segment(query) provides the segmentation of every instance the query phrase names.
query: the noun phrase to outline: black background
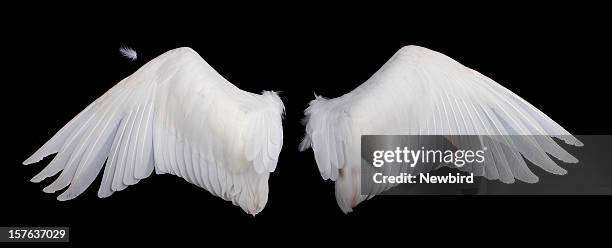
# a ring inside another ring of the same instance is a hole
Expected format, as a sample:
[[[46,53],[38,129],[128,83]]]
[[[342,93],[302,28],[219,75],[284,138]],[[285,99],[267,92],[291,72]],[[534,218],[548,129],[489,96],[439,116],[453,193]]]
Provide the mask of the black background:
[[[321,180],[311,151],[299,153],[296,148],[303,135],[303,111],[315,93],[328,97],[337,97],[360,85],[402,46],[413,44],[439,51],[490,77],[527,100],[571,132],[577,134],[610,134],[609,122],[603,118],[609,111],[608,83],[609,59],[608,19],[603,6],[552,4],[494,5],[474,4],[421,6],[411,3],[361,7],[299,4],[221,7],[203,4],[162,6],[155,11],[139,6],[116,5],[114,10],[93,6],[40,6],[35,11],[29,8],[4,9],[16,15],[3,17],[6,66],[3,95],[5,118],[0,226],[70,226],[72,245],[102,242],[117,243],[121,240],[133,242],[188,241],[203,244],[215,240],[233,244],[246,241],[256,246],[279,240],[278,237],[298,237],[285,244],[334,241],[343,243],[376,239],[406,243],[420,239],[438,242],[426,234],[457,235],[472,243],[475,237],[493,237],[522,244],[522,237],[560,235],[590,226],[609,227],[610,205],[603,197],[569,196],[491,196],[487,197],[423,196],[384,196],[362,203],[352,214],[344,215],[336,205],[332,183]],[[190,46],[230,82],[247,91],[279,90],[286,107],[284,126],[285,138],[277,169],[270,177],[269,201],[265,209],[255,217],[245,214],[242,210],[175,176],[154,175],[106,199],[96,197],[101,175],[84,194],[74,200],[60,203],[41,189],[52,180],[37,184],[28,182],[51,159],[29,166],[21,166],[22,162],[76,114],[120,80],[165,51],[182,46]],[[117,51],[122,44],[136,49],[140,58],[134,62],[123,59]]]

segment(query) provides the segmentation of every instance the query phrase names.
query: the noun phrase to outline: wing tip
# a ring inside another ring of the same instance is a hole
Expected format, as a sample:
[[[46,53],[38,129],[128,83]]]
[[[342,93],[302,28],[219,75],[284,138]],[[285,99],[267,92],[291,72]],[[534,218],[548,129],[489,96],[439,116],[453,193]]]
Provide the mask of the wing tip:
[[[33,164],[39,162],[44,158],[46,157],[46,155],[44,156],[39,155],[37,151],[36,153],[35,153],[22,162],[23,165],[28,165]]]
[[[69,189],[65,191],[56,198],[59,201],[68,201],[73,199],[79,196],[82,193],[74,192],[69,188]]]
[[[572,145],[578,147],[583,147],[584,145],[584,143],[579,140],[579,139],[572,135],[568,135],[555,135],[551,136],[561,140],[565,143],[569,145]]]
[[[27,158],[29,159],[24,160],[22,163],[22,165],[28,165],[39,162],[42,159]]]
[[[583,143],[579,140],[576,138],[574,138],[574,142],[571,144],[578,147],[583,147],[584,145],[584,143]]]
[[[99,190],[97,194],[98,198],[102,198],[100,199],[106,198],[110,196],[115,192],[111,191],[103,191]]]
[[[40,183],[43,179],[44,181],[45,177],[42,177],[37,175],[33,177],[30,180],[30,182],[35,183]]]
[[[530,176],[519,178],[518,179],[523,182],[531,184],[535,184],[535,183],[539,182],[539,177],[538,177],[535,175],[530,175]]]
[[[565,163],[575,164],[579,162],[579,160],[575,157],[570,154],[569,155],[569,156],[564,157],[563,156],[561,160]]]
[[[556,169],[551,173],[558,175],[564,175],[568,173],[567,170],[559,166],[556,167],[558,168],[554,168]]]
[[[51,193],[55,193],[57,190],[52,187],[53,184],[49,185],[47,187],[43,188],[43,192],[51,194]]]

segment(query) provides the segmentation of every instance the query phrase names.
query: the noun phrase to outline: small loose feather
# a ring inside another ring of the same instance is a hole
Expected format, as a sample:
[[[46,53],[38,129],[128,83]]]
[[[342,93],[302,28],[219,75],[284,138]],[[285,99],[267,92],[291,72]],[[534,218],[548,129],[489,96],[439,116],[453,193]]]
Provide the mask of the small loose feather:
[[[122,55],[127,58],[133,61],[135,61],[137,58],[137,54],[135,50],[131,48],[127,47],[120,47],[119,50],[121,54]]]

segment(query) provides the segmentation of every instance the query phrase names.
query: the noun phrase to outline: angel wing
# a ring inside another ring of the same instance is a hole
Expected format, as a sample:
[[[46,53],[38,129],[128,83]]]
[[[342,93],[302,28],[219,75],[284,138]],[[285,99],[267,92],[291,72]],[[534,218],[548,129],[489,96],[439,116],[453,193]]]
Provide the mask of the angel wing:
[[[191,48],[179,48],[167,52],[150,61],[134,73],[117,84],[77,115],[29,158],[23,164],[36,163],[49,154],[58,153],[50,163],[30,181],[37,182],[61,172],[55,181],[43,189],[50,193],[69,187],[56,198],[61,201],[73,199],[86,190],[104,166],[102,182],[98,191],[98,197],[107,197],[149,176],[154,169],[157,174],[171,173],[178,176],[240,207],[249,214],[255,214],[262,210],[267,202],[269,172],[274,172],[283,141],[282,124],[283,104],[276,93],[267,91],[260,95],[242,91],[222,77]]]
[[[537,182],[538,177],[530,171],[521,155],[550,173],[563,174],[567,172],[548,157],[547,153],[565,162],[574,163],[578,161],[558,145],[551,137],[559,138],[569,144],[581,146],[580,142],[559,125],[533,106],[496,82],[440,53],[419,46],[407,46],[402,48],[367,81],[349,93],[334,99],[326,99],[317,95],[305,111],[306,135],[299,149],[304,150],[312,146],[316,162],[323,178],[335,181],[336,199],[341,209],[346,213],[362,201],[389,188],[365,189],[370,194],[362,195],[360,180],[360,136],[368,134],[390,135],[506,135],[503,140],[488,144],[494,157],[482,167],[463,167],[463,169],[493,180],[498,179],[506,183],[512,183],[516,179],[531,183]],[[540,135],[544,138],[533,138],[518,135]]]

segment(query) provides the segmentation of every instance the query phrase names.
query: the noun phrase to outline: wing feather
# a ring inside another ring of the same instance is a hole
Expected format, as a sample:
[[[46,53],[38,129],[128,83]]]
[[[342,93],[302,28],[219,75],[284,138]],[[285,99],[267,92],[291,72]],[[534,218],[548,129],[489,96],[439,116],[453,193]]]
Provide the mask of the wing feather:
[[[361,201],[389,188],[374,186],[366,191],[371,195],[361,196],[359,162],[360,145],[359,138],[363,134],[447,135],[457,147],[487,147],[491,151],[486,153],[485,165],[469,165],[460,169],[494,180],[499,180],[505,183],[513,183],[516,179],[531,183],[537,182],[538,178],[527,166],[525,159],[548,172],[556,174],[565,174],[566,170],[560,167],[549,155],[569,163],[574,163],[578,160],[558,145],[551,137],[559,138],[568,144],[582,146],[581,142],[535,107],[489,78],[463,65],[440,53],[416,46],[408,46],[401,49],[366,82],[349,93],[334,99],[326,99],[317,96],[306,110],[306,134],[301,149],[312,147],[322,178],[336,181],[336,194],[341,210],[348,212]],[[454,135],[480,135],[478,140],[458,138]],[[338,171],[339,177],[329,176]],[[340,159],[340,154],[345,160]]]
[[[34,183],[61,172],[60,176],[43,190],[50,193],[69,187],[58,196],[58,200],[70,200],[86,190],[103,168],[102,182],[98,191],[98,197],[107,197],[147,177],[155,170],[157,174],[170,173],[206,189],[213,194],[238,205],[248,213],[255,214],[262,210],[267,201],[269,173],[275,170],[282,144],[282,116],[284,108],[282,102],[276,93],[268,92],[258,95],[240,90],[222,77],[195,52],[188,48],[179,48],[168,52],[147,63],[133,74],[120,82],[71,120],[23,164],[35,163],[50,154],[58,153],[48,166],[33,178]]]

